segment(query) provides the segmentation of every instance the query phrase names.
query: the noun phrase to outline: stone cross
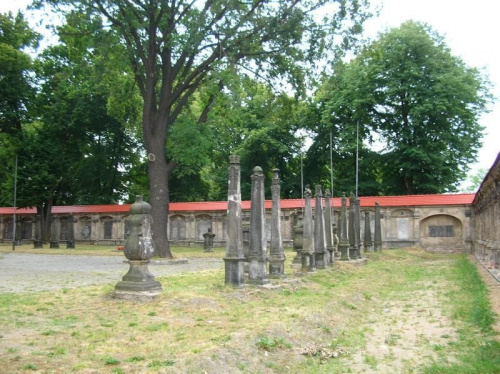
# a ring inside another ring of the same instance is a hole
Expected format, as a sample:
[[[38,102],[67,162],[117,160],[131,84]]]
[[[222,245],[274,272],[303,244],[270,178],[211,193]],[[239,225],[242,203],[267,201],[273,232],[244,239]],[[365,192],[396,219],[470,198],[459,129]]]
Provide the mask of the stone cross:
[[[269,265],[269,278],[281,278],[285,277],[284,270],[284,263],[286,259],[284,252],[282,240],[281,225],[280,191],[279,169],[273,169],[273,177],[271,189],[272,191],[272,207],[271,230]]]
[[[372,237],[370,223],[370,215],[368,210],[365,210],[365,217],[364,238],[364,251],[367,252],[371,252],[373,248]]]
[[[70,214],[70,215],[68,219],[68,234],[67,232],[68,237],[66,243],[66,248],[70,249],[74,249],[75,247],[74,228],[74,219],[73,214]]]
[[[215,234],[213,234],[211,228],[208,228],[207,232],[203,234],[204,240],[204,252],[212,252],[213,240],[213,239],[215,236]]]
[[[51,228],[51,235],[50,248],[59,248],[59,234],[58,230],[59,222],[57,215],[52,217]]]
[[[316,267],[314,255],[314,245],[313,228],[312,213],[311,200],[312,194],[308,184],[306,185],[304,193],[305,205],[304,211],[303,226],[303,236],[302,259],[302,271],[316,271]]]
[[[317,269],[322,269],[326,268],[328,262],[327,257],[325,229],[325,225],[323,209],[322,204],[322,190],[319,184],[315,188],[315,211],[314,234],[314,249],[316,265]]]
[[[333,227],[333,220],[331,203],[330,194],[330,190],[326,188],[325,193],[325,227],[326,243],[326,247],[328,255],[328,264],[333,265],[334,261],[334,250]]]
[[[378,203],[376,201],[375,206],[375,229],[374,246],[374,250],[375,252],[380,251],[382,251],[382,245],[381,224],[381,220],[380,207]]]
[[[135,202],[130,207],[130,214],[128,219],[130,232],[124,246],[124,254],[128,260],[130,266],[129,270],[115,287],[115,298],[132,300],[137,301],[148,301],[153,299],[160,295],[163,290],[161,285],[149,271],[148,266],[150,259],[154,253],[154,249],[151,230],[151,205],[144,201],[142,196],[138,195]]]
[[[264,175],[261,167],[256,166],[251,177],[252,181],[251,198],[250,221],[250,245],[248,282],[254,284],[268,284],[269,282],[267,271],[267,244],[265,220],[265,216]]]
[[[245,259],[243,251],[243,240],[242,225],[241,202],[240,175],[240,160],[239,156],[232,155],[230,158],[230,164],[228,172],[228,198],[227,221],[227,234],[225,264],[225,285],[242,286],[244,279],[244,270],[243,263]]]
[[[340,261],[346,261],[350,260],[349,253],[349,243],[347,233],[347,200],[344,192],[342,196],[341,201],[340,227],[340,235],[339,248],[341,255]]]
[[[38,213],[35,217],[35,231],[34,248],[43,248],[42,234],[41,231],[41,218],[39,214]]]

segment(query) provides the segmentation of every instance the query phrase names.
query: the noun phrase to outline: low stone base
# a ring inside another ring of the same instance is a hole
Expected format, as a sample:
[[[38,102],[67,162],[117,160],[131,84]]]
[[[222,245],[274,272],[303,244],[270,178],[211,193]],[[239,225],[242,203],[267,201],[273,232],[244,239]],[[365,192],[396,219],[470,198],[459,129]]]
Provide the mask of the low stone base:
[[[34,248],[43,248],[43,242],[40,240],[34,240]]]
[[[223,259],[225,263],[225,285],[230,286],[241,287],[244,281],[244,263],[245,259],[242,257],[238,257],[230,258],[232,257],[227,257]]]
[[[75,241],[67,241],[66,244],[66,248],[69,249],[74,249],[75,247]]]
[[[59,242],[55,242],[51,241],[50,244],[50,248],[59,248]]]
[[[133,291],[119,290],[115,290],[113,298],[117,299],[134,301],[145,302],[151,301],[158,297],[163,291],[161,288],[159,291],[149,290],[151,291]]]
[[[368,258],[362,258],[360,259],[352,259],[346,262],[345,263],[356,266],[363,266],[367,264],[368,260]]]

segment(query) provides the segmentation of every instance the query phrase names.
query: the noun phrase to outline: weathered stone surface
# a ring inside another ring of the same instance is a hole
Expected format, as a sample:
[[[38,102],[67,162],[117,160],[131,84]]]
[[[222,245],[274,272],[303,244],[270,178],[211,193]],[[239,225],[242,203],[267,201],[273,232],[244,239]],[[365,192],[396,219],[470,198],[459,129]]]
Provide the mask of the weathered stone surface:
[[[254,284],[264,284],[269,283],[267,271],[267,245],[265,221],[264,175],[262,169],[256,165],[251,176],[252,182],[251,198],[250,221],[250,236],[249,263],[248,282]]]
[[[70,249],[74,249],[75,247],[74,225],[74,219],[73,214],[70,214],[68,221],[68,234],[67,232],[68,237],[66,243],[66,248]]]
[[[322,269],[326,268],[328,261],[328,254],[326,248],[325,223],[322,202],[322,190],[320,185],[318,184],[315,189],[315,211],[314,234],[314,250],[316,265],[317,269]]]
[[[334,249],[333,226],[333,219],[331,203],[331,197],[330,190],[326,188],[325,195],[325,210],[324,208],[325,215],[324,220],[325,218],[325,228],[326,246],[328,257],[328,263],[331,267],[334,262]]]
[[[377,201],[375,204],[375,229],[374,246],[374,250],[375,252],[382,251],[382,243],[381,226],[381,222],[380,207]]]
[[[148,267],[149,261],[154,252],[154,249],[151,232],[151,206],[146,202],[144,202],[142,196],[137,196],[135,203],[131,205],[130,209],[129,224],[130,232],[125,245],[124,253],[130,265],[129,271],[123,276],[122,281],[115,286],[115,298],[142,301],[146,301],[154,298],[161,294],[163,290],[161,285],[149,271]]]
[[[281,224],[280,192],[279,169],[273,169],[273,177],[271,189],[272,191],[272,206],[271,229],[270,251],[269,262],[269,278],[285,278],[284,265],[286,258],[284,252],[282,239]]]
[[[212,233],[211,228],[208,228],[207,232],[203,234],[204,240],[204,252],[212,252],[213,241],[215,236],[216,235]]]
[[[35,217],[35,233],[34,244],[34,248],[43,248],[42,234],[41,231],[41,219],[40,215],[37,214]]]
[[[243,263],[245,259],[243,251],[243,235],[242,226],[241,203],[240,174],[240,160],[239,156],[232,155],[230,158],[230,164],[228,174],[228,200],[227,223],[227,235],[225,263],[225,285],[242,286],[244,279],[244,272]]]
[[[356,258],[360,259],[362,258],[361,249],[361,232],[360,223],[361,219],[360,214],[360,199],[357,197],[355,197],[354,202],[355,226],[354,225],[355,230],[356,240]]]
[[[373,249],[372,237],[370,223],[370,215],[368,210],[365,210],[365,217],[364,238],[364,248],[365,252],[371,252]]]
[[[311,200],[312,194],[308,184],[306,185],[304,193],[305,205],[304,209],[303,230],[303,236],[302,259],[302,271],[316,271],[316,267],[314,253],[314,239],[313,232],[312,211]]]
[[[303,217],[300,217],[297,221],[296,225],[293,228],[293,248],[295,252],[296,250],[296,255],[293,259],[291,267],[301,267],[302,263],[303,236],[304,230],[303,223],[302,221]]]
[[[52,218],[51,227],[51,235],[50,248],[59,248],[59,220],[57,216],[53,216]]]
[[[350,260],[349,251],[349,243],[347,234],[347,199],[344,193],[341,199],[342,208],[341,206],[340,225],[340,235],[339,248],[341,255],[340,261],[346,261]]]

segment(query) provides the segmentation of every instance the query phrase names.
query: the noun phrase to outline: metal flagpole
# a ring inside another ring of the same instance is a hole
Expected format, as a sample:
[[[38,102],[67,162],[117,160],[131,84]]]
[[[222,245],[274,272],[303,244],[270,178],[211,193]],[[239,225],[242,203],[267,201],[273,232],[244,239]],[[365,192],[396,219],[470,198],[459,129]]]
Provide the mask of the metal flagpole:
[[[15,161],[14,186],[14,190],[13,205],[14,209],[13,218],[13,233],[12,244],[12,248],[13,252],[15,250],[16,232],[16,206],[17,186],[17,176],[18,160],[18,156],[16,155]]]

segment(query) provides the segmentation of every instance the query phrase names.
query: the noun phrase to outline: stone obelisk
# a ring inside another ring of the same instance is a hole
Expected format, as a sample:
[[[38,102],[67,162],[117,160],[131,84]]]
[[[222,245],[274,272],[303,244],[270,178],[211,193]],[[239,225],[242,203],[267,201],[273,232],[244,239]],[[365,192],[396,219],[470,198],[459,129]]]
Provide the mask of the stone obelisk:
[[[250,221],[250,236],[249,263],[248,282],[254,284],[260,285],[269,283],[267,271],[267,243],[265,221],[265,212],[264,175],[261,167],[256,166],[251,177],[252,181],[251,198]]]
[[[371,252],[373,248],[372,238],[370,222],[370,215],[368,210],[365,210],[365,217],[364,238],[364,251],[367,252]]]
[[[280,190],[279,169],[273,169],[273,177],[271,189],[272,191],[272,207],[271,230],[269,265],[269,278],[281,278],[285,277],[284,269],[284,265],[286,258],[284,252],[282,239],[281,226]]]
[[[305,205],[304,209],[303,228],[303,236],[302,259],[302,271],[316,271],[316,267],[314,255],[314,241],[313,230],[312,211],[311,200],[312,194],[309,185],[306,185],[304,193]]]
[[[375,252],[382,251],[382,245],[381,224],[381,220],[380,207],[378,203],[376,201],[375,206],[375,229],[374,246],[374,250]]]
[[[349,245],[347,229],[347,200],[345,194],[342,195],[341,202],[340,227],[340,239],[338,247],[341,255],[340,260],[342,261],[346,261],[350,260],[349,253]]]
[[[331,199],[330,190],[326,188],[325,195],[325,228],[326,244],[326,248],[328,256],[328,264],[333,266],[334,260],[334,246],[333,225],[333,221],[331,203]]]
[[[326,268],[327,264],[326,238],[325,235],[325,224],[322,203],[322,190],[319,184],[315,188],[315,211],[314,234],[314,250],[316,265],[317,269],[322,269]]]
[[[230,155],[230,164],[228,172],[228,197],[227,220],[227,229],[226,256],[224,257],[225,267],[225,285],[242,286],[244,279],[244,262],[242,226],[241,201],[240,176],[240,156]]]

